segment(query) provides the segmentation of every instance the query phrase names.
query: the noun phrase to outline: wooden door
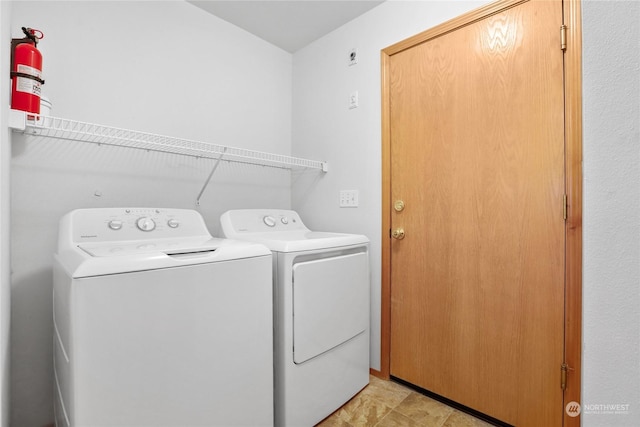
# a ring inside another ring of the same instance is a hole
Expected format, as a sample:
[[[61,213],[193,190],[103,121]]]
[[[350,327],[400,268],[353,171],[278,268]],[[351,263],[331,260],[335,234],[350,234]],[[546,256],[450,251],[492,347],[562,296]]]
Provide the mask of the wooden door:
[[[405,209],[391,212],[391,230],[404,229],[405,238],[391,240],[391,315],[390,374],[512,425],[550,427],[562,425],[563,399],[559,378],[563,361],[564,259],[564,140],[563,57],[560,47],[561,1],[527,1],[391,55],[388,66],[391,179],[391,202],[403,200]]]

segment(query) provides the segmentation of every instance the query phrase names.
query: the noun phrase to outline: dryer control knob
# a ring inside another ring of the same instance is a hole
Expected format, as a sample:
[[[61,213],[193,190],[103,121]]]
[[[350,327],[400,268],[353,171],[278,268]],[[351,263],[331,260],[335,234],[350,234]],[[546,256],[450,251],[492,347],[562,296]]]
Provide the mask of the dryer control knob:
[[[180,224],[178,220],[174,219],[170,219],[167,221],[167,225],[171,228],[177,228]]]
[[[122,227],[123,226],[123,222],[120,220],[112,220],[108,222],[108,227],[113,230],[120,230]]]
[[[289,219],[286,217],[281,217],[281,220],[282,224],[286,224],[285,225],[289,223]]]
[[[276,220],[271,216],[266,216],[263,218],[263,222],[269,227],[274,227],[276,224]]]
[[[145,231],[145,232],[154,230],[156,226],[155,222],[150,218],[146,217],[142,217],[137,220],[137,226],[140,230]]]

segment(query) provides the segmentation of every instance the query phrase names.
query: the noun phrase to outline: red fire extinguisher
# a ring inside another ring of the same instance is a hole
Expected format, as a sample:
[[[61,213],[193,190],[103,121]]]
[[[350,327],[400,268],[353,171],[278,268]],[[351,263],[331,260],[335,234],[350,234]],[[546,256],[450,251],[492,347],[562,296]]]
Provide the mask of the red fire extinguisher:
[[[39,40],[43,38],[43,33],[38,30],[22,27],[26,37],[21,39],[12,39],[11,77],[12,81],[11,108],[37,114],[40,114],[40,103],[41,87],[44,83],[42,76],[42,55],[36,47]]]

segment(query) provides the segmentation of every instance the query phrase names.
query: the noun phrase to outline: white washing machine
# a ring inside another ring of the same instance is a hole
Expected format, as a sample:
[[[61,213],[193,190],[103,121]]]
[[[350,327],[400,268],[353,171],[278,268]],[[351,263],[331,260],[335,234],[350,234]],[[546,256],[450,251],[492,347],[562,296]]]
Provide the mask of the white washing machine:
[[[288,210],[250,210],[230,210],[221,216],[221,225],[225,237],[262,243],[273,251],[274,282],[275,426],[303,427],[315,425],[341,406],[369,383],[369,334],[370,278],[368,256],[368,239],[361,235],[318,232],[312,232],[305,226],[296,212]]]
[[[212,238],[200,214],[193,210],[132,208],[77,209],[63,217],[60,222],[58,250],[54,261],[54,327],[55,417],[57,426],[273,426],[272,285],[272,253],[262,245]]]

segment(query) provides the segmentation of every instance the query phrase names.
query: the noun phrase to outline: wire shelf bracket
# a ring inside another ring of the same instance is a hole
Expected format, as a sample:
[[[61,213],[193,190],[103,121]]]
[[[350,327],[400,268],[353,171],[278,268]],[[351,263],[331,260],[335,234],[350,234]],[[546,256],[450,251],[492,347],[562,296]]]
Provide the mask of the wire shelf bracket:
[[[113,127],[48,116],[44,116],[11,109],[9,116],[9,126],[15,132],[51,138],[77,141],[102,145],[115,146],[201,158],[212,159],[216,161],[213,168],[196,200],[198,204],[216,169],[221,161],[249,164],[290,170],[307,169],[316,169],[324,173],[328,172],[328,162],[300,158],[221,145]]]

